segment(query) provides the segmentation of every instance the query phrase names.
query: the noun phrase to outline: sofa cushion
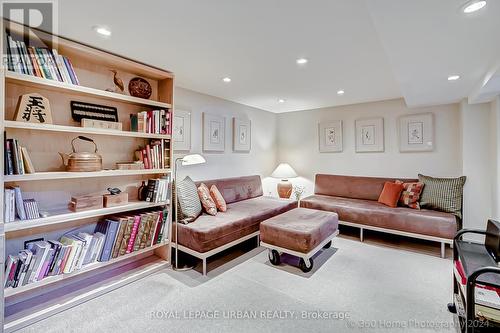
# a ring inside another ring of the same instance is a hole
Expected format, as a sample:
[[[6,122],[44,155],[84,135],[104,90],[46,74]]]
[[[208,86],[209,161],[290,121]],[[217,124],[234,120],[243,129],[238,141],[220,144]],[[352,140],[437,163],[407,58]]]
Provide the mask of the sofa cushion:
[[[226,212],[212,216],[204,214],[199,217],[194,222],[185,225],[179,224],[178,232],[180,244],[199,252],[206,252],[211,250],[259,230],[259,223],[269,218],[297,207],[297,202],[292,200],[285,200],[274,198],[261,196],[259,197],[228,204]]]
[[[203,181],[209,189],[212,185],[216,185],[225,200],[227,204],[239,201],[257,197],[263,195],[262,186],[260,176],[247,176],[243,177],[227,178],[221,179],[209,180]],[[200,182],[197,183],[198,187],[201,182]]]
[[[212,185],[210,188],[210,194],[212,198],[215,203],[218,210],[222,212],[226,212],[227,210],[227,205],[225,200],[216,185]]]
[[[399,180],[395,182],[403,184],[403,191],[400,196],[399,203],[402,206],[406,206],[415,209],[420,209],[420,205],[419,203],[422,190],[423,190],[424,184],[420,182],[405,183]]]
[[[378,199],[378,202],[390,207],[394,208],[397,207],[397,204],[402,191],[403,191],[403,186],[401,183],[385,182],[383,189]]]
[[[418,176],[420,181],[425,184],[421,197],[420,204],[422,208],[433,209],[454,214],[459,218],[462,218],[462,210],[463,188],[466,180],[465,176],[454,178],[436,178],[419,174]]]
[[[176,187],[177,199],[179,206],[179,213],[182,223],[188,223],[193,221],[202,213],[202,208],[200,200],[198,195],[197,188],[195,184],[190,177],[186,176],[182,181],[177,182]]]
[[[336,212],[339,216],[339,221],[343,221],[396,230],[444,238],[448,239],[452,239],[457,231],[457,223],[456,218],[453,214],[430,210],[416,210],[404,207],[390,208],[376,201],[319,195],[314,195],[300,201],[302,207]]]
[[[338,230],[338,214],[331,212],[302,208],[298,208],[263,221],[260,225],[260,236],[262,241],[268,244],[303,253],[307,253],[317,247],[322,242]]]
[[[384,186],[385,182],[394,182],[398,179],[388,178],[364,177],[335,175],[317,174],[315,180],[315,194],[351,198],[370,200],[377,201]],[[415,182],[415,179],[399,179],[405,182]]]
[[[210,191],[207,186],[203,183],[201,183],[198,187],[198,193],[200,200],[205,212],[210,215],[215,216],[217,213],[217,209],[216,204],[211,196]]]

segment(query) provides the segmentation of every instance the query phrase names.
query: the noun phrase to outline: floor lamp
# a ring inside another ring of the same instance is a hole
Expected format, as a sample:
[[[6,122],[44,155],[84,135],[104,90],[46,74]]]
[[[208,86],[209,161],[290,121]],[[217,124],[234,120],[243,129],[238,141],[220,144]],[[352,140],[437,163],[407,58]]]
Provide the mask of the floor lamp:
[[[183,156],[185,157],[180,157],[175,160],[174,179],[177,188],[178,179],[177,181],[177,171],[180,166],[185,166],[196,165],[206,163],[206,161],[204,157],[198,154],[192,154],[188,155]],[[176,187],[175,192],[175,203],[174,201],[175,209],[175,266],[173,266],[173,270],[183,270],[190,269],[193,267],[188,267],[179,269],[178,266],[178,222],[179,218],[178,211],[178,202],[177,197],[178,193]]]

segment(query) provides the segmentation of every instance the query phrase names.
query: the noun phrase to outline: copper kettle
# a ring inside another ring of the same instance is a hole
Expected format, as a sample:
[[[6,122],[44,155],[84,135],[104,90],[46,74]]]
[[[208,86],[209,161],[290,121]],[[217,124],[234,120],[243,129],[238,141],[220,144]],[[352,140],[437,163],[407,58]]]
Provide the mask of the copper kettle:
[[[102,170],[102,157],[96,152],[98,151],[96,143],[91,139],[84,136],[78,136],[71,141],[72,149],[72,153],[68,154],[59,152],[66,170],[70,172],[85,172],[98,171]],[[95,151],[93,152],[76,152],[74,142],[74,141],[78,139],[94,143]]]

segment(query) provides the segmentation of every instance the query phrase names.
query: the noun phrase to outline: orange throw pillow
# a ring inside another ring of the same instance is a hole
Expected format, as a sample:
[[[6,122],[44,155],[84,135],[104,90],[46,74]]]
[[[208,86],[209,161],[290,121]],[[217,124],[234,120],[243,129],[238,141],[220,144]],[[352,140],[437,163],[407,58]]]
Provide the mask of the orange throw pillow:
[[[215,203],[218,210],[222,212],[226,212],[227,211],[227,207],[226,202],[222,195],[216,186],[217,185],[212,185],[210,188],[210,194],[212,198]]]
[[[397,207],[398,202],[402,191],[403,191],[403,184],[390,182],[385,182],[384,187],[379,197],[378,202],[393,208]]]
[[[197,189],[198,194],[203,207],[207,213],[214,216],[217,214],[217,210],[216,205],[214,201],[211,196],[210,192],[207,186],[203,183],[201,183],[199,187]]]

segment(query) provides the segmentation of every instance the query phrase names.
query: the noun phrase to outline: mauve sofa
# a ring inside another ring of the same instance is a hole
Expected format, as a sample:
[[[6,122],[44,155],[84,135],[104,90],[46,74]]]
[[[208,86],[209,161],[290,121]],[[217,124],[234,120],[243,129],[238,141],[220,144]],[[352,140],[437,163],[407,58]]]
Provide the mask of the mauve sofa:
[[[218,212],[215,217],[204,213],[191,223],[178,225],[179,250],[195,256],[203,261],[203,274],[206,275],[206,259],[211,256],[243,241],[259,235],[259,226],[261,222],[269,218],[283,213],[297,207],[296,201],[263,196],[262,185],[260,176],[248,176],[242,177],[211,180],[197,182],[197,186],[203,182],[209,187],[215,183],[227,203],[227,212]]]
[[[360,236],[363,241],[363,229],[380,231],[439,242],[441,243],[441,256],[444,257],[445,243],[452,244],[454,235],[461,227],[461,221],[453,214],[431,210],[423,209],[418,210],[405,207],[391,208],[382,204],[377,201],[386,181],[393,182],[397,179],[387,178],[361,177],[319,174],[315,177],[315,194],[304,199],[300,203],[300,207],[336,212],[339,216],[339,223],[360,228]],[[399,179],[403,181],[418,181],[415,179]]]

